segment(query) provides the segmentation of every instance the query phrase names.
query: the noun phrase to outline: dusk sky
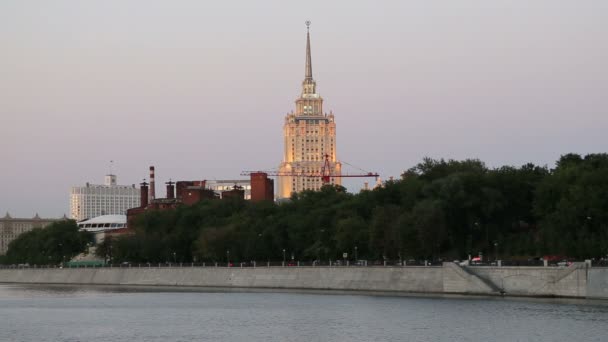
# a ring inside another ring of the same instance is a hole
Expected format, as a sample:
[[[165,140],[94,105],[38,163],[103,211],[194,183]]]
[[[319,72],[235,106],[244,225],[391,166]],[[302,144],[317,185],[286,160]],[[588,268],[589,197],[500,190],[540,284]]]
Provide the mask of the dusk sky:
[[[89,182],[101,184],[112,159],[119,184],[137,184],[147,175],[149,165],[156,165],[157,183],[172,180],[227,179],[241,178],[240,171],[278,168],[283,152],[282,128],[285,114],[293,110],[304,76],[306,28],[304,22],[310,19],[313,73],[326,110],[336,115],[338,159],[381,174],[381,178],[396,177],[425,158],[479,158],[492,167],[533,163],[552,167],[560,155],[570,152],[582,154],[608,152],[608,0],[489,1],[149,1],[1,1],[0,7],[0,215],[58,217],[69,213],[69,188]],[[344,183],[351,191],[362,187],[363,178]]]

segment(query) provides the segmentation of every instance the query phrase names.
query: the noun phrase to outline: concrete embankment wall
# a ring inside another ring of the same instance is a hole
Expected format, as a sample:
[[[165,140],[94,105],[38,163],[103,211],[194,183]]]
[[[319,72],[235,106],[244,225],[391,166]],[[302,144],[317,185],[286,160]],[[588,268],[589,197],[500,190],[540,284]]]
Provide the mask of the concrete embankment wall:
[[[588,270],[587,295],[588,298],[599,298],[608,299],[608,268],[593,268]]]
[[[337,290],[390,291],[428,293],[442,293],[442,267],[415,267],[399,268],[355,267],[347,268],[325,267],[217,268],[210,267],[204,268],[172,268],[132,268],[26,269],[0,270],[0,283],[78,284],[131,285],[224,287],[265,288]]]
[[[443,267],[301,267],[217,268],[213,267],[124,268],[7,269],[0,270],[0,283],[59,284],[126,285],[178,286],[240,288],[381,291],[381,292],[472,294],[495,295],[575,297],[580,298],[608,298],[608,268],[588,268],[580,264],[566,268],[550,267],[462,267],[453,263],[444,263]]]
[[[525,296],[547,296],[570,297],[579,297],[583,298],[587,296],[587,269],[578,264],[567,268],[547,267],[474,267],[474,272],[479,278],[486,279],[502,291],[510,295]]]

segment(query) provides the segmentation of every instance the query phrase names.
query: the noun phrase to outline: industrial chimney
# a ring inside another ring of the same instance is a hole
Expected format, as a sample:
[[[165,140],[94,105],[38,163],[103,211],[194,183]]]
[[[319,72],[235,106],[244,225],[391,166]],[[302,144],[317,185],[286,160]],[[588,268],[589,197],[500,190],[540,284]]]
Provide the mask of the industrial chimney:
[[[148,185],[149,184],[144,181],[141,183],[140,184],[140,206],[141,208],[145,208],[148,204],[148,192],[149,190]]]
[[[151,203],[155,198],[155,170],[154,166],[150,166],[150,182],[148,203]]]

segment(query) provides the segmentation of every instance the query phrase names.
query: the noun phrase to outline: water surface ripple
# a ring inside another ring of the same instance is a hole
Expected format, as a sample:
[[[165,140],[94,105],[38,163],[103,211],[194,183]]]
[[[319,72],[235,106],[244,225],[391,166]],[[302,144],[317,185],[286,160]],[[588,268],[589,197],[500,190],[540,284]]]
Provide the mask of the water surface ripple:
[[[608,341],[608,304],[602,301],[513,299],[468,297],[453,298],[437,297],[392,297],[388,296],[259,292],[255,293],[184,291],[150,288],[0,285],[0,341],[130,341],[320,341]]]

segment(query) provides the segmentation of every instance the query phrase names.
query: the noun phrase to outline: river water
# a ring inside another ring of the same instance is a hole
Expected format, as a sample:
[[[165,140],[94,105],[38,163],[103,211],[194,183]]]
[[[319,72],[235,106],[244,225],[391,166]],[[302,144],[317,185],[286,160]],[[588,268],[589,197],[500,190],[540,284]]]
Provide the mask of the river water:
[[[469,297],[410,297],[280,292],[233,292],[167,289],[138,287],[101,287],[0,285],[0,341],[272,341],[608,341],[608,302],[575,300],[545,300]]]

